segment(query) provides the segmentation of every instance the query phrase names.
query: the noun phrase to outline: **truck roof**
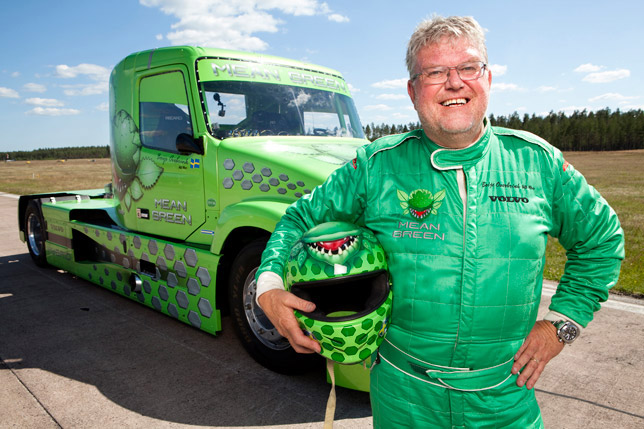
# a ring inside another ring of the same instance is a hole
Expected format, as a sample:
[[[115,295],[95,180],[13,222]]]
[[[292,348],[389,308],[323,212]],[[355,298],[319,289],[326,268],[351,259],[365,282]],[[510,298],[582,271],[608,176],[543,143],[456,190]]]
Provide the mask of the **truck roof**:
[[[155,66],[166,65],[173,62],[191,64],[201,58],[218,58],[233,59],[243,61],[267,64],[278,65],[332,75],[342,79],[341,73],[330,68],[304,62],[281,57],[233,50],[192,46],[175,46],[171,47],[163,47],[132,53],[120,62],[128,67],[132,67],[137,70],[155,67]]]

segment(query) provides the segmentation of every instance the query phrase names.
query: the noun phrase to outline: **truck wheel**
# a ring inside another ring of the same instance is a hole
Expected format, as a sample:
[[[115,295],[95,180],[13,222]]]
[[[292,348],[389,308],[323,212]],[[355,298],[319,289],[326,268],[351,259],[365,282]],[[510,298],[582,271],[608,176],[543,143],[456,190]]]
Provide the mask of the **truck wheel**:
[[[45,243],[45,223],[40,209],[38,205],[35,201],[29,201],[25,214],[25,235],[30,255],[36,265],[40,267],[48,267],[49,265],[46,260]]]
[[[246,351],[259,363],[267,368],[282,374],[296,374],[308,371],[317,363],[321,362],[317,355],[298,354],[294,351],[285,337],[281,336],[255,301],[256,289],[255,275],[260,264],[261,256],[266,244],[265,240],[259,240],[250,243],[244,247],[234,260],[229,281],[229,304],[235,329]]]

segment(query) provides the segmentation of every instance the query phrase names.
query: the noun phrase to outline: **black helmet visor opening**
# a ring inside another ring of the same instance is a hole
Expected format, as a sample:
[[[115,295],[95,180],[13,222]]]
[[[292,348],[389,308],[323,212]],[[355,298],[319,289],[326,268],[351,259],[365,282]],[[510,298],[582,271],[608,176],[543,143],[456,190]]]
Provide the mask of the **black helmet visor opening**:
[[[383,304],[387,298],[390,288],[387,270],[379,270],[372,272],[354,275],[337,277],[329,279],[306,282],[294,283],[291,288],[291,292],[302,299],[315,303],[316,308],[313,312],[301,314],[315,320],[334,322],[347,321],[357,319],[372,312]],[[338,312],[351,312],[352,314],[335,317],[329,315]]]

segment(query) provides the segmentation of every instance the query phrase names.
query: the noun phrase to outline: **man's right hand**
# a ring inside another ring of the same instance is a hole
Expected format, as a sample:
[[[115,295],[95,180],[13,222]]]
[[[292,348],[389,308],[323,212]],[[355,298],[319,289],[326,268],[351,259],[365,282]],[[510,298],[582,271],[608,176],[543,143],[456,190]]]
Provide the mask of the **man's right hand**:
[[[287,291],[278,289],[273,289],[264,293],[258,297],[258,302],[264,312],[281,335],[287,338],[294,350],[299,353],[319,353],[321,349],[318,343],[304,334],[299,326],[294,314],[295,309],[305,312],[312,312],[315,308],[315,304],[311,302],[304,300]]]

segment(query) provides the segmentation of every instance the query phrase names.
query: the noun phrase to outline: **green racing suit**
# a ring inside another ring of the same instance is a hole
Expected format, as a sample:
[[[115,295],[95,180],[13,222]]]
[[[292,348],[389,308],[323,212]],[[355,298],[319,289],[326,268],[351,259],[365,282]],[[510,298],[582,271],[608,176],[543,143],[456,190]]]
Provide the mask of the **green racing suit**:
[[[556,237],[567,252],[566,268],[549,308],[586,327],[616,281],[624,254],[622,229],[614,211],[574,167],[565,161],[560,151],[531,133],[486,125],[484,134],[475,144],[463,149],[446,149],[429,140],[422,130],[386,137],[359,148],[356,159],[335,171],[326,182],[291,206],[277,226],[265,250],[258,276],[266,271],[282,275],[284,262],[292,245],[309,227],[334,219],[358,224],[373,230],[386,252],[393,289],[393,309],[389,329],[371,372],[371,398],[375,427],[543,427],[533,390],[519,387],[510,371],[515,354],[536,322],[541,293],[547,236]]]

